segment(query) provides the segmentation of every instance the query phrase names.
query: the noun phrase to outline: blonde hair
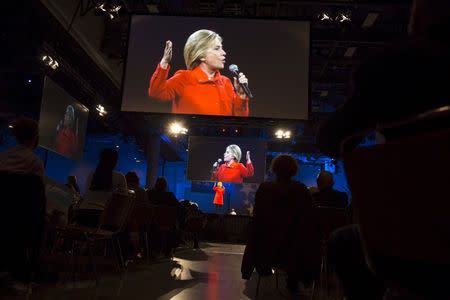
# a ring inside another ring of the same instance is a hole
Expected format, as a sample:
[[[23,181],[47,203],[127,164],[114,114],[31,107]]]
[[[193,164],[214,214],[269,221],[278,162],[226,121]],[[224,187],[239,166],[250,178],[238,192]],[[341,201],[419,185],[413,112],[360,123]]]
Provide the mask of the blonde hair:
[[[219,181],[217,184],[217,186],[222,187],[223,186],[222,182]]]
[[[239,146],[235,144],[232,144],[228,146],[227,149],[229,149],[232,153],[238,163],[241,160],[242,154],[241,150]]]
[[[201,58],[204,58],[208,49],[213,41],[217,39],[222,43],[222,38],[216,33],[210,30],[203,29],[195,32],[191,34],[188,38],[184,47],[184,58],[187,69],[191,70],[198,66],[201,62]]]

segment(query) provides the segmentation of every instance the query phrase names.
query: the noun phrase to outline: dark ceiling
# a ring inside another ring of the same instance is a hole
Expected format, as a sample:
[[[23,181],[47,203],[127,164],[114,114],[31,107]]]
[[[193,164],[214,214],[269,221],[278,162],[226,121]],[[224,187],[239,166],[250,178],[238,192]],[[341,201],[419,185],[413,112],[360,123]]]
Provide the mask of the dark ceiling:
[[[405,37],[411,1],[394,0],[388,1],[334,1],[216,0],[159,0],[122,0],[117,2],[123,6],[118,17],[111,20],[103,15],[98,15],[106,24],[100,51],[123,64],[125,57],[129,15],[133,13],[146,13],[170,15],[186,15],[285,19],[310,19],[312,23],[311,40],[311,103],[310,120],[305,122],[261,119],[244,120],[238,119],[222,119],[204,117],[186,118],[191,134],[204,135],[216,135],[225,127],[227,134],[243,136],[270,137],[274,128],[278,126],[288,126],[297,133],[291,150],[311,150],[297,145],[313,145],[315,128],[320,120],[345,101],[350,89],[351,74],[364,60],[378,52],[388,43]],[[48,75],[92,110],[97,103],[104,103],[109,113],[106,119],[91,114],[89,130],[120,132],[134,136],[143,148],[151,127],[157,132],[163,130],[165,122],[170,120],[170,116],[149,114],[120,113],[121,91],[47,9],[39,0],[6,1],[8,16],[2,17],[1,48],[2,62],[1,66],[0,101],[1,116],[3,120],[13,118],[20,113],[38,117],[43,76]],[[43,53],[49,53],[60,61],[60,67],[55,72],[44,66],[40,60]],[[322,21],[318,16],[324,12],[333,17],[341,13],[349,15],[352,22]],[[84,9],[104,1],[79,0]],[[372,17],[376,17],[372,26],[363,26]],[[28,79],[32,79],[33,83],[28,85]]]

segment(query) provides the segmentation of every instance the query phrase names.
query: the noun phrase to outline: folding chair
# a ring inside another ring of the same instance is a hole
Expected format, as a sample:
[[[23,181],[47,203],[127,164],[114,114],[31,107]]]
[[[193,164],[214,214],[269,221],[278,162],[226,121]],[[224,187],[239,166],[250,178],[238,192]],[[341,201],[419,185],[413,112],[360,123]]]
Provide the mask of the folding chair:
[[[104,241],[106,246],[109,241],[113,255],[116,259],[116,265],[120,275],[125,269],[125,265],[121,247],[118,239],[118,235],[123,232],[130,216],[135,200],[134,194],[123,194],[115,193],[107,203],[104,210],[101,215],[99,224],[97,228],[93,228],[74,224],[70,224],[64,227],[57,228],[57,235],[55,241],[55,247],[58,239],[72,240],[72,249],[71,253],[72,257],[75,255],[74,242],[78,241],[87,244],[90,260],[93,270],[96,282],[98,284],[97,268],[93,251],[94,244],[99,241]],[[72,272],[75,280],[75,271]],[[118,253],[115,248],[117,245]]]

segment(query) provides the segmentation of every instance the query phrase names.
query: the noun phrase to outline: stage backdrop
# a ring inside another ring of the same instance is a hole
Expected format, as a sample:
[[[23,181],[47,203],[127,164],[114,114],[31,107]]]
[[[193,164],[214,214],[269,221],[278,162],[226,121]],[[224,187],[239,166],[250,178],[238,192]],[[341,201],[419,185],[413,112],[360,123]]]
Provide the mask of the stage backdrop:
[[[246,167],[246,152],[250,151],[250,157],[254,170],[253,176],[243,178],[243,183],[258,183],[263,182],[266,168],[265,166],[266,158],[266,142],[261,140],[253,139],[206,137],[189,137],[189,149],[187,175],[187,179],[195,181],[214,181],[233,182],[228,180],[214,177],[214,173],[219,169],[229,169],[223,165],[226,159],[224,155],[229,145],[236,145],[240,148],[242,156],[240,162]],[[213,165],[217,162],[216,166]],[[232,169],[230,172],[234,172]]]
[[[40,140],[39,142],[41,146],[57,153],[71,159],[80,159],[83,153],[89,110],[83,105],[77,101],[58,85],[48,77],[45,77],[40,116],[39,123]]]
[[[162,102],[148,96],[149,82],[163,55],[166,40],[173,42],[173,52],[169,78],[178,70],[187,70],[182,53],[188,37],[194,32],[201,29],[208,29],[218,33],[223,39],[223,48],[226,53],[225,68],[220,72],[232,80],[233,75],[228,71],[229,64],[236,64],[249,80],[249,85],[254,97],[249,104],[249,117],[257,117],[307,120],[309,104],[309,66],[310,44],[310,23],[305,21],[270,20],[218,18],[182,17],[135,15],[131,20],[128,51],[123,88],[122,110],[129,111],[171,113],[171,102]]]

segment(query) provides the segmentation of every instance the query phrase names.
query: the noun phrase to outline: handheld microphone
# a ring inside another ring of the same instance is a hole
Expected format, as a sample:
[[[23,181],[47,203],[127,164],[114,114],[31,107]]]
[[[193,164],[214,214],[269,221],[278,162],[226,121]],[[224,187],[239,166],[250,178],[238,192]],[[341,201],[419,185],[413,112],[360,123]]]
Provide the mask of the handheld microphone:
[[[222,160],[220,157],[213,165],[214,168],[220,167],[218,166],[221,164]]]
[[[245,93],[249,98],[253,98],[253,96],[249,88],[247,83],[240,83],[239,81],[239,84],[243,89]],[[238,79],[239,77],[239,69],[237,65],[233,64],[232,63],[229,67],[229,71],[234,74]]]

